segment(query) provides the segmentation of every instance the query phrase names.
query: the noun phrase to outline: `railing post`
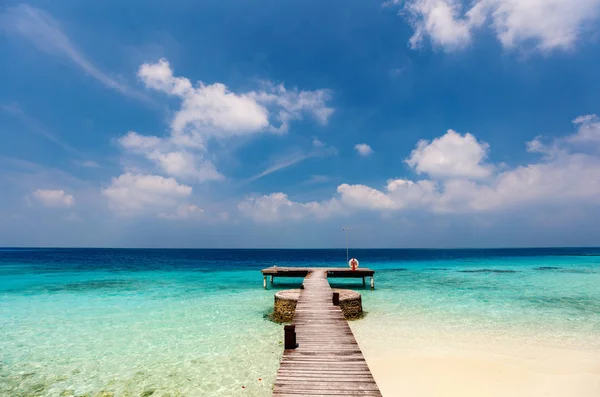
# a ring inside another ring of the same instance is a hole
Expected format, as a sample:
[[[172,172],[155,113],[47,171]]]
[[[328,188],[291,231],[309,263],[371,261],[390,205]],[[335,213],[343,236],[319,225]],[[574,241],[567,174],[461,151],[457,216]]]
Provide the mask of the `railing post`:
[[[296,342],[296,338],[295,325],[285,325],[284,328],[284,349],[295,349],[299,346]]]
[[[333,292],[332,298],[332,302],[334,306],[339,306],[340,302],[339,296],[339,292]]]

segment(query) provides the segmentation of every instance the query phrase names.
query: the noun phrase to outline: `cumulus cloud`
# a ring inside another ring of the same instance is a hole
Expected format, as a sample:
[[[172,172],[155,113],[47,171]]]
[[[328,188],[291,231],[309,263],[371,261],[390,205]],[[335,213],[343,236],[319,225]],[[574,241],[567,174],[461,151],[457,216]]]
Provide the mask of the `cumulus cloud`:
[[[578,132],[575,134],[567,137],[567,141],[571,143],[582,144],[600,144],[600,118],[595,114],[590,115],[586,115],[578,117],[572,122],[579,127]]]
[[[311,115],[322,124],[326,124],[334,110],[326,105],[331,96],[329,90],[322,89],[313,91],[307,91],[286,88],[283,84],[275,84],[264,82],[261,90],[236,93],[231,91],[222,83],[207,84],[199,81],[195,87],[189,79],[175,76],[168,61],[164,58],[155,63],[142,65],[137,74],[147,87],[181,99],[181,107],[175,114],[171,124],[173,135],[183,144],[199,147],[203,147],[209,138],[225,138],[233,136],[271,131],[286,131],[291,120],[301,119],[305,113]]]
[[[470,132],[463,135],[450,129],[446,134],[430,142],[426,140],[419,141],[416,148],[412,151],[406,162],[409,166],[413,167],[418,174],[426,173],[435,178],[452,178],[456,177],[475,178],[483,178],[491,175],[492,167],[484,162],[490,146],[484,142],[479,142]]]
[[[246,200],[239,208],[256,216],[256,220],[300,219],[314,214],[318,209],[320,217],[349,213],[353,211],[372,211],[383,213],[416,210],[438,213],[468,213],[499,212],[520,209],[533,209],[541,207],[561,209],[583,206],[600,206],[600,149],[597,145],[600,122],[595,115],[586,115],[574,119],[575,133],[554,139],[545,144],[539,137],[528,143],[527,148],[530,152],[543,153],[542,158],[525,165],[510,168],[488,165],[484,161],[490,147],[469,134],[462,135],[450,130],[445,135],[430,142],[421,140],[406,161],[418,173],[427,174],[431,179],[413,181],[406,179],[392,179],[382,188],[359,185],[341,184],[333,198],[320,202],[303,203],[291,201],[285,194],[279,193]]]
[[[45,206],[51,208],[65,208],[73,206],[75,202],[74,198],[71,194],[66,194],[64,190],[54,190],[38,189],[32,193],[32,197]]]
[[[275,85],[268,82],[263,82],[264,87],[262,91],[249,93],[257,102],[268,106],[275,107],[275,118],[280,126],[271,126],[272,129],[283,132],[287,131],[291,120],[297,120],[302,119],[304,113],[311,116],[322,125],[326,125],[334,110],[325,104],[331,99],[331,92],[325,89],[321,89],[312,91],[300,91],[296,88],[289,90],[282,84]]]
[[[369,144],[364,143],[360,143],[355,145],[354,148],[360,156],[368,156],[373,153],[373,151]]]
[[[224,179],[213,162],[215,156],[209,156],[208,143],[212,140],[226,140],[238,136],[270,132],[284,132],[288,129],[290,121],[302,119],[304,115],[310,115],[322,124],[326,124],[333,110],[325,104],[331,97],[329,90],[304,91],[286,88],[283,84],[276,85],[263,81],[261,90],[237,93],[230,90],[222,83],[207,84],[199,81],[195,86],[188,78],[175,76],[168,61],[164,58],[155,63],[145,63],[139,67],[138,76],[147,88],[159,91],[179,99],[182,103],[170,122],[170,134],[165,137],[140,134],[134,131],[129,132],[118,140],[119,145],[128,152],[143,156],[154,164],[159,172],[191,182],[199,182]],[[292,161],[290,165],[315,155],[310,153]],[[284,165],[265,172],[262,176],[289,165]]]
[[[192,151],[191,149],[183,148],[167,138],[161,138],[154,136],[145,136],[132,131],[118,139],[119,145],[127,151],[144,156],[148,160],[154,163],[158,169],[168,175],[186,180],[197,182],[201,182],[213,180],[220,180],[224,178],[216,169],[215,165],[209,160],[205,158],[203,152]]]
[[[135,152],[142,153],[149,151],[155,150],[163,146],[164,140],[161,138],[154,136],[145,136],[138,133],[134,131],[129,131],[127,134],[119,138],[118,143],[124,148]]]
[[[341,208],[338,201],[334,199],[322,202],[314,202],[301,203],[290,200],[286,194],[282,193],[272,193],[272,194],[255,197],[248,197],[238,205],[238,209],[243,215],[252,219],[257,222],[264,223],[286,220],[298,220],[308,216],[313,216],[317,218],[326,218],[339,211]]]
[[[459,49],[469,44],[471,40],[472,29],[482,22],[480,13],[475,9],[470,11],[463,15],[461,1],[453,0],[416,0],[406,2],[405,9],[406,15],[409,15],[409,21],[415,29],[414,33],[409,41],[410,45],[413,49],[419,47],[425,38],[429,38],[433,44],[447,50]]]
[[[111,209],[123,215],[133,215],[145,213],[152,213],[159,217],[172,219],[187,217],[193,213],[202,212],[199,208],[187,202],[192,193],[192,187],[179,183],[173,178],[167,178],[157,175],[147,175],[127,173],[112,179],[111,184],[102,190],[102,194],[108,198]]]
[[[409,42],[412,48],[420,46],[426,38],[434,45],[448,51],[463,48],[471,42],[474,31],[485,24],[495,31],[496,36],[504,48],[509,49],[525,46],[532,46],[542,51],[572,48],[583,33],[592,29],[600,14],[600,0],[477,0],[470,2],[455,0],[406,0],[401,14],[406,16],[414,29],[414,33]],[[400,0],[393,0],[392,4],[400,4]]]
[[[348,208],[374,210],[391,211],[405,209],[424,207],[431,203],[435,197],[436,183],[431,181],[424,180],[415,182],[404,179],[394,179],[388,181],[387,185],[383,191],[378,190],[364,185],[353,185],[343,184],[338,187],[339,200]]]

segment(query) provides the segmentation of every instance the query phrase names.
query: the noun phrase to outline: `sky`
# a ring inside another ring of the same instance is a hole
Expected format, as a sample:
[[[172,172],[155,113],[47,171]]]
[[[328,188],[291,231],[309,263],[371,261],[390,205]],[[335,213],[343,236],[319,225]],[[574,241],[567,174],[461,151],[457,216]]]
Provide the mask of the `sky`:
[[[0,10],[0,246],[256,248],[321,248],[345,246],[343,227],[349,227],[350,247],[432,248],[473,247],[600,246],[600,80],[600,0],[309,0],[201,1],[115,0],[3,1]]]

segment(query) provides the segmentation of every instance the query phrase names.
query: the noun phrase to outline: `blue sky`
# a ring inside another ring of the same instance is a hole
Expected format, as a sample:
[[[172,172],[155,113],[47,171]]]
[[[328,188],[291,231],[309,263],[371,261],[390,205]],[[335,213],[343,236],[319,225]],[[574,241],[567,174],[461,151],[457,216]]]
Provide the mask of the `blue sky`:
[[[3,2],[0,15],[0,246],[218,247],[336,247],[344,245],[341,227],[351,227],[351,244],[364,247],[600,246],[600,71],[600,0],[539,0],[275,1],[86,1]]]

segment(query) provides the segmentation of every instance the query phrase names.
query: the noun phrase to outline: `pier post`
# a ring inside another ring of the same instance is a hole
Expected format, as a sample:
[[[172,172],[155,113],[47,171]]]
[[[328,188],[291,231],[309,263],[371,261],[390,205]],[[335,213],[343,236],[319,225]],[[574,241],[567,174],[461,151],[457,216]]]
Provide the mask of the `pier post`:
[[[374,290],[374,276],[371,276],[371,284],[370,282],[371,286],[371,290]]]
[[[340,304],[340,296],[339,292],[333,292],[332,298],[332,302],[334,306],[339,306]]]
[[[284,349],[295,349],[299,346],[296,342],[296,336],[295,325],[285,325],[284,328]]]
[[[263,285],[264,289],[267,289],[267,277],[265,274],[263,277]]]
[[[270,277],[270,284],[273,285],[274,281],[274,277],[272,274]]]
[[[364,289],[366,286],[366,281],[364,275],[362,278],[362,283]]]

